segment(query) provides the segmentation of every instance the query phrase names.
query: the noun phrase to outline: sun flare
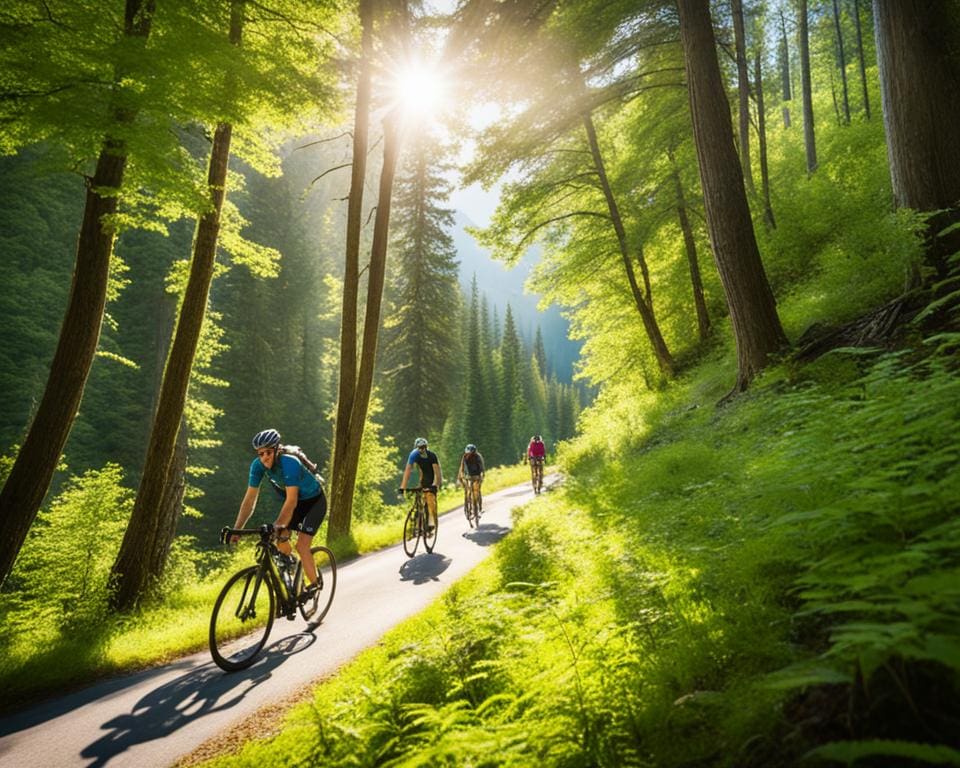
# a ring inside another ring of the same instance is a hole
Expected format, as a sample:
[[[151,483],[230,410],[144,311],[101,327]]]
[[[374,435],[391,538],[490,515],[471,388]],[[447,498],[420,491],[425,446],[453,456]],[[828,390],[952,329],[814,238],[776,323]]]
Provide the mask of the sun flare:
[[[443,74],[423,64],[417,64],[403,67],[396,73],[394,81],[395,98],[398,106],[406,116],[417,119],[434,117],[444,109],[448,96],[448,84]]]

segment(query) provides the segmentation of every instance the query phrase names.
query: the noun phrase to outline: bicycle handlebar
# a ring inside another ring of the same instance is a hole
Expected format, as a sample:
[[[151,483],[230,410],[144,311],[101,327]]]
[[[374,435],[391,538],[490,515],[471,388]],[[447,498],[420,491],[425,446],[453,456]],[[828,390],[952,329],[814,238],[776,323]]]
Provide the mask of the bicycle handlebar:
[[[260,535],[262,539],[267,539],[275,535],[277,529],[271,524],[264,524],[256,528],[247,529],[245,528],[234,529],[226,526],[221,529],[219,539],[221,544],[227,543],[229,539],[234,536],[255,535]]]

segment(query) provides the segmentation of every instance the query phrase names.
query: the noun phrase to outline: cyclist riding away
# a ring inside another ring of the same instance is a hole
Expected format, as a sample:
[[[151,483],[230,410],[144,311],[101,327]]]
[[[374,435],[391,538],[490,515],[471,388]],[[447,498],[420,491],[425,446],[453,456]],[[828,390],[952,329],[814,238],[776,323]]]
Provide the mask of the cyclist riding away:
[[[528,447],[527,455],[531,468],[532,477],[536,473],[538,464],[541,468],[544,463],[546,450],[540,435],[538,434],[532,437]]]
[[[437,520],[437,500],[436,496],[442,484],[442,476],[438,456],[427,448],[427,439],[419,437],[415,440],[414,449],[408,457],[400,486],[401,491],[405,490],[414,464],[418,467],[420,478],[420,485],[424,490],[424,497],[430,514],[428,519]],[[429,530],[433,526],[427,526]]]
[[[262,480],[266,477],[283,500],[282,506],[273,526],[280,531],[277,548],[290,558],[291,547],[289,542],[291,529],[297,531],[296,548],[301,560],[307,583],[304,594],[308,596],[317,590],[317,571],[310,544],[326,515],[326,499],[319,481],[297,457],[282,452],[280,433],[274,429],[267,429],[255,434],[252,443],[257,455],[250,465],[248,487],[242,500],[234,528],[242,528],[254,511]],[[230,543],[235,543],[240,537],[233,536]]]
[[[482,502],[481,487],[485,470],[484,459],[472,442],[466,446],[462,455],[457,477],[459,483],[466,487],[466,477],[473,486],[478,505],[478,514],[482,514]]]

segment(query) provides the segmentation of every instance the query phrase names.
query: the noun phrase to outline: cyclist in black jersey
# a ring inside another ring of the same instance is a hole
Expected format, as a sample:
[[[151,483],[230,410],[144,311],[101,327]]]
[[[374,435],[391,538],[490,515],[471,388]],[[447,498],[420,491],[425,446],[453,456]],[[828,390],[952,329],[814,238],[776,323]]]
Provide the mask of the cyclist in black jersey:
[[[471,443],[466,446],[463,453],[457,475],[458,482],[465,487],[467,482],[475,483],[476,487],[476,496],[478,500],[478,512],[483,513],[481,488],[485,470],[484,459],[477,449],[476,445]]]

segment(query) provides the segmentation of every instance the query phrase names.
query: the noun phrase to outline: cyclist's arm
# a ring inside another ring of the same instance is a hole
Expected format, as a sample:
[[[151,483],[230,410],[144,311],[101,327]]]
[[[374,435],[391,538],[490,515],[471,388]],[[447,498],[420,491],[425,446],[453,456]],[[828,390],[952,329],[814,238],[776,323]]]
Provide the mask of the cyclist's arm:
[[[259,488],[255,486],[248,486],[241,503],[235,523],[234,528],[242,528],[253,514],[258,496]],[[239,540],[239,536],[235,535],[231,537],[231,544]]]
[[[433,465],[434,471],[434,480],[438,492],[442,484],[442,477],[439,462],[435,462]]]
[[[460,462],[457,475],[457,482],[461,484],[464,482],[464,474],[465,456],[462,456]]]
[[[241,502],[240,508],[235,523],[235,528],[242,528],[252,515],[254,511],[259,491],[258,487],[248,487]]]
[[[286,489],[286,497],[277,518],[274,523],[274,527],[281,527],[286,528],[290,522],[298,500],[299,486],[288,486]]]
[[[408,463],[405,467],[402,479],[400,485],[400,489],[406,489],[409,478],[411,473],[412,465]]]

